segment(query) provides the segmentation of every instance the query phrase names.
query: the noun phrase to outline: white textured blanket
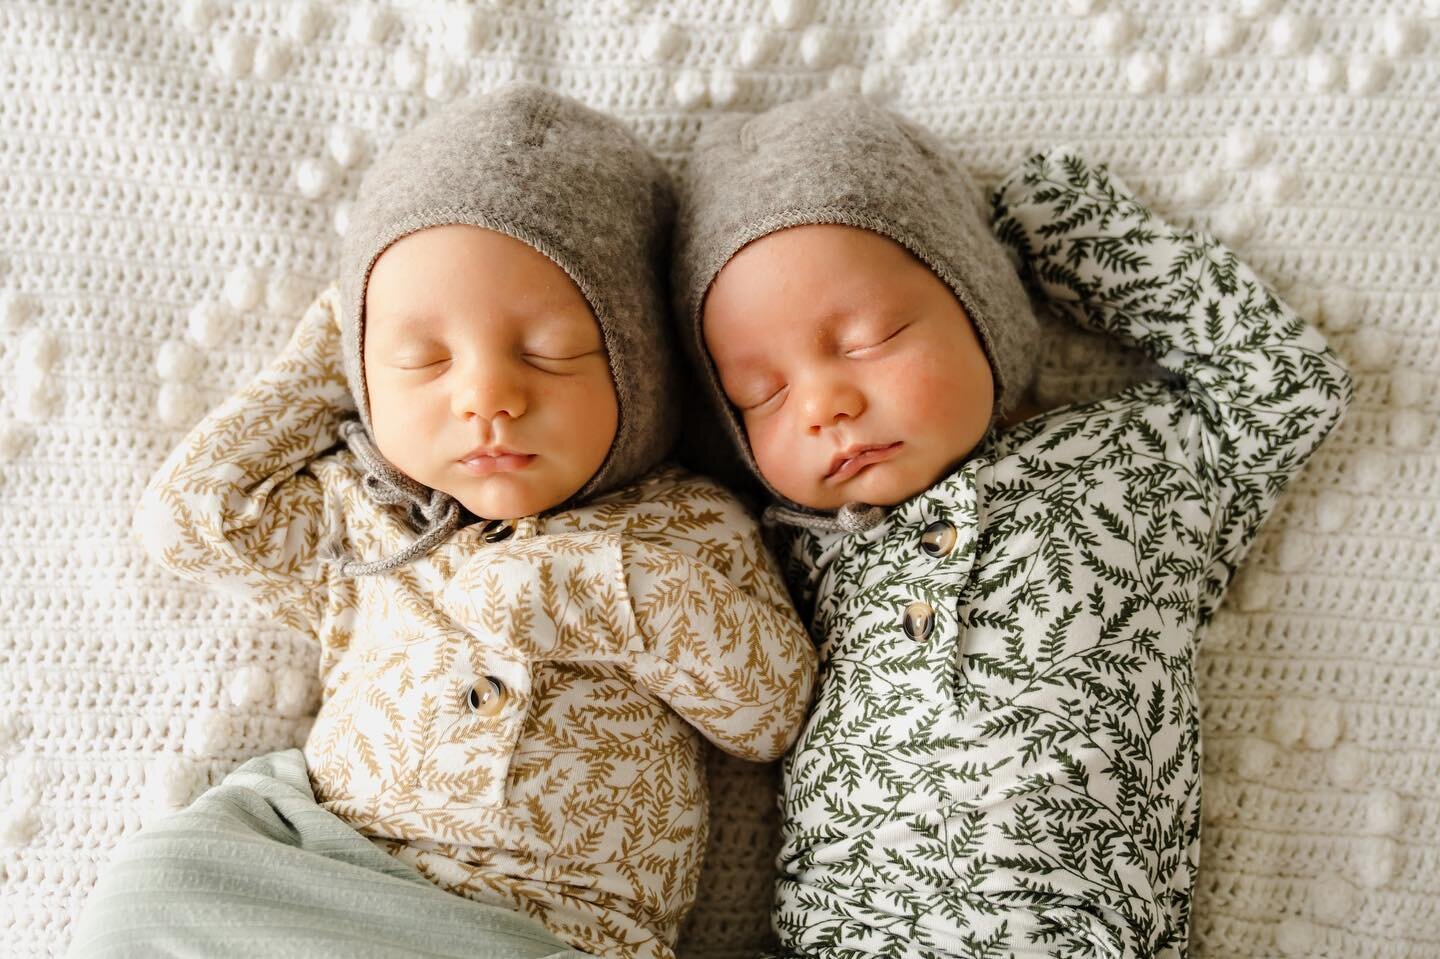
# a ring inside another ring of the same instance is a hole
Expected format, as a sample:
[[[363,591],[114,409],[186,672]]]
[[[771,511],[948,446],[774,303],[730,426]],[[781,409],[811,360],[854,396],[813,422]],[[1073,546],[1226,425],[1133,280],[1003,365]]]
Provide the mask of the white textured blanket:
[[[1193,951],[1204,956],[1440,956],[1440,398],[1440,1],[1319,0],[929,0],[744,0],[320,3],[291,0],[14,0],[0,4],[0,821],[5,956],[56,956],[108,850],[146,817],[181,805],[247,757],[302,742],[315,704],[315,649],[226,598],[188,587],[151,566],[127,529],[141,486],[185,430],[280,348],[307,300],[330,279],[348,200],[373,153],[440,101],[516,76],[537,80],[626,119],[679,173],[698,128],[716,111],[749,111],[830,85],[858,89],[940,132],[990,185],[1033,149],[1067,141],[1114,169],[1165,217],[1214,231],[1318,323],[1357,376],[1352,413],[1288,492],[1207,638],[1202,661],[1205,720],[1205,839]],[[718,765],[710,861],[682,956],[752,956],[765,931],[774,808],[770,769]],[[1105,394],[1139,372],[1112,344],[1054,325],[1037,395],[1041,405]]]

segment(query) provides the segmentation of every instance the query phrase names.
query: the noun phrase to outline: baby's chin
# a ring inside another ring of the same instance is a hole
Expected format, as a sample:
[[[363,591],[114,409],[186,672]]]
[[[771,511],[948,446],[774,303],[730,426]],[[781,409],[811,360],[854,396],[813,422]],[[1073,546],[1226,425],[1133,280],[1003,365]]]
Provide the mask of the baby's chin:
[[[472,514],[482,520],[511,521],[538,514],[554,508],[568,500],[580,487],[563,491],[529,482],[515,477],[499,475],[485,478],[478,482],[449,483],[436,487],[453,498]]]
[[[475,517],[482,520],[509,521],[540,514],[566,503],[594,477],[593,472],[580,478],[580,470],[566,468],[566,464],[557,464],[554,458],[541,456],[524,469],[473,475],[454,463],[426,463],[423,469],[388,460],[393,467],[417,484],[450,496]]]
[[[457,490],[448,492],[470,512],[482,520],[497,520],[508,521],[538,514],[560,505],[569,496],[541,495],[526,495],[524,491],[508,492],[489,491],[482,495],[476,495],[472,492]]]
[[[943,473],[929,479],[903,475],[880,475],[880,468],[886,465],[882,463],[870,467],[863,473],[833,489],[813,488],[793,491],[793,495],[776,485],[776,490],[798,505],[817,511],[833,511],[848,503],[859,502],[875,506],[890,507],[898,505],[927,490],[942,478]]]

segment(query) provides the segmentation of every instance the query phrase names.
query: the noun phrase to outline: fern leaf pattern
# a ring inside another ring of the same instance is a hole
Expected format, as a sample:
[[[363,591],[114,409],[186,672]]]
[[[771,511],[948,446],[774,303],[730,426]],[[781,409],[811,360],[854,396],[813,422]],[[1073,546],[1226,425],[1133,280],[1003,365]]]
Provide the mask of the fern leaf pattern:
[[[1015,251],[1030,289],[1075,322],[1146,350],[1173,377],[1140,383],[1098,402],[1067,406],[988,436],[960,467],[928,490],[896,506],[874,530],[852,534],[785,529],[777,545],[822,654],[816,704],[783,768],[783,837],[773,921],[786,955],[824,957],[1185,956],[1199,851],[1200,737],[1194,668],[1197,640],[1278,495],[1343,416],[1354,394],[1351,376],[1320,335],[1215,238],[1171,227],[1153,215],[1106,169],[1063,147],[1031,157],[994,191],[995,234]],[[933,523],[952,528],[954,545],[941,557],[920,548]]]
[[[507,538],[491,543],[481,523],[461,528],[432,554],[386,575],[344,580],[320,559],[328,540],[362,562],[389,556],[415,538],[398,508],[377,504],[364,492],[363,473],[349,449],[335,446],[341,419],[353,411],[340,365],[339,292],[332,286],[312,305],[279,358],[198,424],[156,472],[136,513],[135,532],[153,559],[176,574],[257,604],[278,622],[318,639],[322,700],[304,750],[317,800],[374,842],[448,890],[531,915],[573,946],[597,955],[671,959],[680,921],[694,900],[709,825],[704,760],[708,741],[745,759],[776,759],[794,740],[810,700],[817,656],[751,516],[720,486],[670,465],[581,506],[516,520]],[[497,697],[489,713],[472,704],[472,689]]]

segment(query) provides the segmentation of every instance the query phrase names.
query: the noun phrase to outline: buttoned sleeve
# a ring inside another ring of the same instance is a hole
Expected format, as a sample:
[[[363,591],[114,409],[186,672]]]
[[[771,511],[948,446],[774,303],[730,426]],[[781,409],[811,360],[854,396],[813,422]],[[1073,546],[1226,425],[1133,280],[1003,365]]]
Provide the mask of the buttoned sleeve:
[[[753,761],[779,758],[793,743],[809,705],[816,665],[814,648],[787,595],[753,520],[719,488],[706,483],[704,497],[661,504],[662,517],[652,507],[624,532],[565,532],[505,543],[466,564],[447,586],[443,602],[449,615],[480,635],[502,634],[534,660],[594,660],[622,664],[645,690],[660,698],[722,750]]]
[[[1211,535],[1199,598],[1199,624],[1208,622],[1279,494],[1343,417],[1355,391],[1350,373],[1315,326],[1300,316],[1228,248],[1208,234],[1171,226],[1153,214],[1104,165],[1092,165],[1068,146],[1033,155],[994,192],[995,233],[1018,254],[1022,276],[1033,291],[1080,325],[1142,349],[1175,378],[1173,389],[1188,419],[1181,437],[1187,456],[1214,497]]]
[[[340,362],[337,292],[333,286],[312,302],[280,354],[246,385],[205,416],[173,450],[147,484],[132,518],[132,533],[156,562],[184,579],[220,589],[248,601],[288,627],[317,633],[325,601],[325,569],[318,554],[330,531],[323,487],[306,465],[337,441],[340,420],[354,409]]]

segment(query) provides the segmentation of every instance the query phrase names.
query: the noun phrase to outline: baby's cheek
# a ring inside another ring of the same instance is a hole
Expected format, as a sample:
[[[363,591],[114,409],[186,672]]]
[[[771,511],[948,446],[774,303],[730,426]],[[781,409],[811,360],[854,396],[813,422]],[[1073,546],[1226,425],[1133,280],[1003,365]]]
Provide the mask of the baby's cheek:
[[[943,470],[952,467],[956,461],[970,453],[984,434],[993,407],[993,382],[983,376],[971,376],[961,365],[947,365],[930,370],[927,374],[916,373],[911,382],[910,400],[912,421],[939,458],[938,464]]]
[[[903,372],[897,370],[894,379],[892,416],[903,421],[906,440],[921,458],[912,462],[916,470],[917,490],[931,485],[973,450],[989,420],[992,395],[991,384],[975,382],[959,364],[921,360],[907,365]]]
[[[403,441],[407,438],[407,432],[403,427],[406,418],[400,415],[401,406],[392,402],[385,402],[383,399],[371,408],[371,416],[378,432],[384,433],[390,442]],[[416,425],[412,420],[409,435],[413,435]],[[418,419],[417,411],[412,410],[410,416]]]
[[[382,447],[381,451],[383,455],[388,455],[384,447],[393,447],[395,443],[395,430],[393,422],[397,405],[388,390],[372,381],[367,384],[367,397],[369,401],[370,417],[373,425],[377,443]]]
[[[957,380],[954,370],[932,351],[920,349],[897,358],[875,377],[868,392],[875,392],[884,397],[887,405],[904,416],[912,426],[924,429],[943,420],[953,403]]]
[[[760,423],[746,422],[746,436],[760,472],[771,485],[782,492],[795,487],[795,481],[800,471],[793,445],[784,443],[782,432],[775,416],[764,418]]]
[[[437,452],[447,451],[437,446],[446,418],[449,414],[448,401],[439,396],[378,382],[371,385],[368,392],[371,400],[370,410],[376,446],[382,457],[411,478],[426,485],[432,485],[436,478],[429,475],[434,466]]]

